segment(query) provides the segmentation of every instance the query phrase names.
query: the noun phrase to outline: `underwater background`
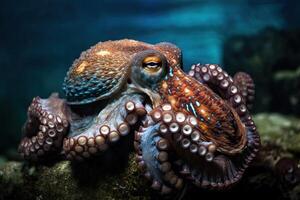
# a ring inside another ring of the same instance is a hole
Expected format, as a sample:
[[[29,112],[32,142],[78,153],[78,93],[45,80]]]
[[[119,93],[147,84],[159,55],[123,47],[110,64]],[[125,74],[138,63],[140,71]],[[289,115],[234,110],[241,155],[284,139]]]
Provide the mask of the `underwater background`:
[[[191,65],[197,63],[215,63],[219,64],[232,74],[239,70],[247,72],[252,75],[256,84],[256,98],[254,108],[257,122],[262,132],[267,134],[263,139],[268,140],[273,136],[282,146],[286,145],[296,155],[300,155],[300,21],[300,1],[291,0],[177,0],[161,1],[157,0],[115,1],[105,0],[101,1],[93,0],[86,1],[72,0],[41,0],[13,1],[1,1],[0,12],[0,70],[1,74],[0,83],[0,165],[9,160],[19,160],[16,150],[21,136],[21,127],[25,121],[27,108],[34,96],[48,97],[51,92],[58,91],[62,95],[62,83],[65,75],[74,60],[79,57],[80,53],[100,41],[128,38],[143,41],[149,43],[157,43],[163,41],[174,43],[182,49],[183,55],[184,70],[188,71]],[[268,135],[271,131],[272,136]]]

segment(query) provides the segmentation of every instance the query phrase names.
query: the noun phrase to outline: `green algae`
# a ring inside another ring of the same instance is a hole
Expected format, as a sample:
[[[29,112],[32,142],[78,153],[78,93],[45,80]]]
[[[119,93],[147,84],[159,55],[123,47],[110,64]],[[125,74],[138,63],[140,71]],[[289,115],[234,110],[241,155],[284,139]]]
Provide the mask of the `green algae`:
[[[254,120],[257,126],[263,143],[272,143],[277,145],[281,147],[285,150],[298,154],[300,154],[300,119],[290,116],[286,116],[275,113],[270,114],[268,113],[261,113],[254,116]]]

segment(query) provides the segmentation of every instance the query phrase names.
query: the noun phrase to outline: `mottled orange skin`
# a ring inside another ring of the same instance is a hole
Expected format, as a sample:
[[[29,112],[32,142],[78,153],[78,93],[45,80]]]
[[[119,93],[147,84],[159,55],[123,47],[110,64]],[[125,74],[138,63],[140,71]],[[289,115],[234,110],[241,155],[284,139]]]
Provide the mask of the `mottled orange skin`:
[[[114,94],[118,93],[125,83],[127,79],[131,77],[130,70],[133,61],[136,54],[146,50],[154,50],[163,54],[167,60],[169,65],[175,65],[181,63],[181,51],[174,45],[167,43],[159,43],[154,45],[138,41],[126,39],[121,40],[100,42],[89,49],[81,53],[80,57],[74,61],[65,78],[64,87],[68,103],[76,105],[89,103],[104,99],[111,98]]]
[[[198,128],[201,133],[201,139],[204,141],[212,142],[217,146],[217,150],[226,154],[233,154],[241,152],[245,146],[247,141],[244,127],[237,114],[227,103],[208,87],[191,77],[186,75],[180,68],[173,67],[170,72],[167,79],[162,82],[160,92],[164,98],[164,101],[170,102],[174,110],[194,115],[197,119],[198,125],[197,123]],[[194,110],[193,112],[192,106]]]

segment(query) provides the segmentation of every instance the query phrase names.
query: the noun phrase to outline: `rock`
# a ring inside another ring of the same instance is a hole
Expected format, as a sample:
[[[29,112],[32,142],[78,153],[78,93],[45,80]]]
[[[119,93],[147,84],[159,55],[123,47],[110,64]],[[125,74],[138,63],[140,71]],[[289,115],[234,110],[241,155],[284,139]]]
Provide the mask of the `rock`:
[[[22,195],[27,195],[30,191],[26,184],[25,184],[23,175],[22,170],[22,168],[23,164],[19,162],[7,162],[7,163],[1,166],[0,169],[0,199],[10,199],[8,198],[15,199],[20,199],[23,197],[20,195],[20,191],[22,191]]]
[[[118,156],[114,155],[112,160],[106,157],[81,163],[73,164],[69,161],[61,161],[34,166],[27,163],[9,161],[0,167],[0,199],[32,199],[45,200],[60,199],[64,200],[71,199],[140,199],[195,199],[207,197],[210,199],[230,198],[231,199],[252,199],[267,195],[269,199],[290,199],[295,200],[300,198],[299,188],[300,182],[299,156],[300,145],[299,141],[300,133],[300,126],[298,118],[274,114],[261,113],[253,117],[256,123],[262,139],[262,147],[260,153],[254,163],[246,172],[242,180],[234,187],[226,191],[209,191],[199,189],[190,185],[186,186],[183,192],[171,196],[163,197],[152,190],[148,181],[142,176],[132,152],[128,158],[121,160]]]
[[[113,172],[107,169],[102,168],[100,163],[83,163],[75,165],[72,165],[70,161],[62,161],[49,166],[30,166],[25,163],[15,162],[9,162],[0,168],[0,199],[58,199],[62,200],[67,199],[142,199],[148,199],[152,196],[150,188],[144,186],[146,180],[144,180],[138,172],[137,164],[134,160],[133,156],[131,156],[130,162],[124,169]]]

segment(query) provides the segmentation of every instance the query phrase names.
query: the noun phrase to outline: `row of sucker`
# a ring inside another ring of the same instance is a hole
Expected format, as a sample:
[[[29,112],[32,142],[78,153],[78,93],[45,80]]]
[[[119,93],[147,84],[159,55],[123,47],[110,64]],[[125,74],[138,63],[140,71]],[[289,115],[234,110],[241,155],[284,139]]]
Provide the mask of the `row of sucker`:
[[[162,122],[159,127],[159,131],[161,135],[172,140],[176,142],[176,147],[180,147],[185,150],[187,150],[191,153],[197,155],[197,153],[200,157],[204,157],[206,161],[210,162],[213,160],[216,149],[216,145],[211,142],[201,140],[201,134],[197,128],[197,119],[192,115],[188,115],[182,112],[175,112],[172,108],[171,104],[166,103],[161,106],[155,109],[150,113],[152,118],[156,122]]]
[[[172,162],[170,159],[169,153],[172,152],[171,146],[168,140],[160,136],[159,130],[155,129],[149,137],[148,133],[149,129],[153,128],[154,121],[148,116],[143,122],[143,124],[139,130],[135,134],[135,140],[134,144],[136,152],[137,152],[136,159],[140,168],[147,179],[150,180],[152,188],[164,195],[169,194],[173,191],[182,189],[183,185],[183,179],[178,176],[173,169]],[[149,142],[154,152],[152,152],[145,144]],[[149,159],[152,155],[153,160]],[[151,155],[145,155],[150,152]],[[154,165],[154,168],[151,168],[151,165]],[[157,172],[153,172],[154,169]],[[157,178],[157,173],[159,175]]]
[[[254,123],[245,104],[244,96],[238,87],[233,80],[222,68],[217,65],[212,65],[208,64],[204,65],[196,64],[198,65],[193,65],[189,74],[197,80],[203,83],[208,85],[212,88],[216,88],[221,97],[227,100],[231,106],[235,109],[239,116],[247,131],[247,144],[243,151],[239,154],[234,157],[230,158],[225,156],[219,156],[215,163],[218,165],[225,165],[228,167],[225,171],[227,177],[223,178],[222,183],[210,182],[211,188],[220,188],[228,187],[239,181],[243,174],[245,170],[249,165],[256,155],[259,149],[260,145],[260,139],[258,134]],[[195,179],[195,183],[199,180]]]
[[[255,86],[253,81],[250,75],[244,72],[239,72],[235,74],[233,78],[234,83],[237,85],[241,92],[241,93],[245,100],[247,105],[248,109],[252,109],[254,100],[255,90]]]
[[[108,148],[109,144],[113,144],[119,141],[121,137],[125,136],[129,134],[132,126],[135,126],[146,113],[144,106],[139,102],[130,101],[130,100],[124,103],[122,108],[126,114],[123,116],[121,114],[103,124],[101,123],[94,123],[91,128],[74,137],[69,137],[64,139],[63,149],[64,149],[67,159],[72,160],[74,159],[80,161],[90,157],[94,154],[98,153],[103,152]],[[119,111],[114,111],[123,113]]]
[[[54,94],[47,99],[42,99],[39,97],[35,97],[32,102],[28,109],[28,119],[24,127],[24,136],[19,146],[19,151],[22,157],[27,160],[36,161],[42,157],[51,153],[58,153],[61,149],[62,141],[69,127],[69,123],[63,113],[64,101],[58,98]],[[55,105],[62,105],[58,108],[62,110],[51,109]]]
[[[178,161],[174,162],[180,169],[179,172],[181,177],[192,181],[196,185],[203,188],[211,188],[219,189],[230,186],[241,178],[244,169],[236,170],[229,159],[222,155],[218,154],[215,157],[216,147],[212,142],[201,141],[199,134],[202,134],[197,130],[194,116],[185,115],[181,112],[177,112],[171,109],[170,104],[165,104],[160,108],[155,108],[151,114],[152,119],[158,123],[161,122],[158,130],[161,135],[173,144],[173,149],[180,148],[187,153],[181,155],[177,154]],[[218,168],[222,167],[224,171],[224,178],[222,178],[218,175],[218,171],[214,172],[210,172],[210,168],[214,167],[218,164]],[[206,167],[196,166],[191,164],[185,158],[192,154],[192,159],[201,161],[199,162]],[[164,120],[167,118],[171,118],[175,120]],[[225,158],[222,164],[220,158]],[[219,180],[215,180],[217,176]],[[173,128],[178,126],[178,128]]]

